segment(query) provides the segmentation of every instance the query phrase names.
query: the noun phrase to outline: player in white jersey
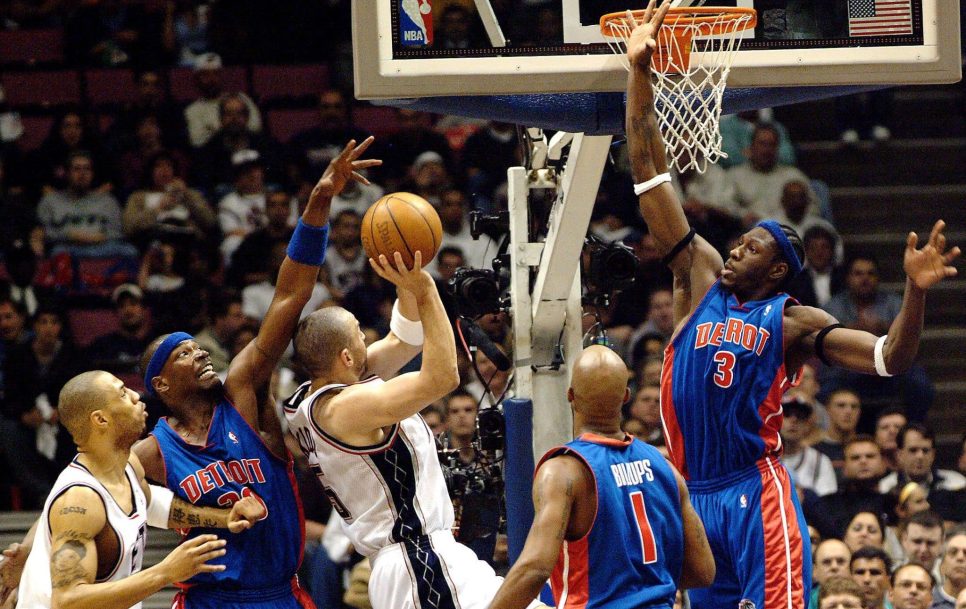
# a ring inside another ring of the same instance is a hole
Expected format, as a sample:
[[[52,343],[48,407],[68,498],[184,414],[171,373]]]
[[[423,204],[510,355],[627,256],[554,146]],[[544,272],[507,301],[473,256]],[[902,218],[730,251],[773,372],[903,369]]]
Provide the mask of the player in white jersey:
[[[356,549],[372,561],[369,594],[373,609],[485,609],[503,581],[467,547],[456,542],[451,532],[454,518],[431,431],[418,414],[421,409],[455,389],[459,382],[454,336],[432,277],[421,269],[421,256],[417,251],[414,269],[407,270],[397,252],[394,268],[384,256],[370,262],[377,273],[397,286],[398,297],[387,337],[366,349],[358,321],[348,311],[334,306],[314,312],[300,323],[294,340],[296,356],[312,377],[286,403],[285,412],[291,430],[335,509],[346,523],[346,532]],[[372,376],[388,378],[417,354],[425,339],[420,370],[383,381]]]
[[[129,449],[144,431],[146,412],[139,395],[110,373],[94,370],[74,377],[62,389],[58,406],[60,418],[76,442],[79,453],[57,479],[26,546],[32,545],[20,581],[17,608],[36,609],[67,605],[113,609],[139,607],[142,600],[167,585],[201,573],[225,568],[204,563],[224,554],[224,542],[214,535],[200,536],[179,546],[159,564],[141,572],[145,543],[146,525],[187,528],[193,526],[224,527],[235,533],[247,529],[266,513],[256,498],[245,498],[229,509],[199,508],[174,498],[168,490],[146,484],[141,466]],[[26,548],[22,547],[12,558],[20,558]],[[18,561],[8,559],[5,570]]]

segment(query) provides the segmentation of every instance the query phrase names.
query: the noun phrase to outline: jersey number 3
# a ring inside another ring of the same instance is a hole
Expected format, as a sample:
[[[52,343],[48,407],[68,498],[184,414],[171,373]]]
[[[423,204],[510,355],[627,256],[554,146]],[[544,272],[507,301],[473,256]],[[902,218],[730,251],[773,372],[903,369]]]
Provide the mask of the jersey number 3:
[[[733,369],[736,361],[736,357],[732,352],[721,350],[716,352],[713,358],[717,365],[717,370],[713,377],[715,384],[723,388],[727,388],[732,385],[734,378]]]
[[[638,530],[640,538],[644,565],[657,562],[657,550],[656,543],[651,526],[647,514],[643,496],[641,491],[630,492],[629,496],[638,526]]]

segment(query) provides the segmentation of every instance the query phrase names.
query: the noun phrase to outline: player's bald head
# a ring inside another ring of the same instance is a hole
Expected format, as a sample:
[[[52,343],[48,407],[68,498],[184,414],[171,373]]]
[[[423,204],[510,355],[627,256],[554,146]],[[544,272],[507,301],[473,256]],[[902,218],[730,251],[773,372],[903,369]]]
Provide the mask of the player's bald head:
[[[86,440],[90,431],[90,413],[102,407],[111,382],[115,377],[107,371],[96,370],[82,373],[69,380],[64,386],[59,394],[58,409],[59,418],[74,440],[78,444]]]
[[[627,399],[627,385],[628,381],[627,366],[619,355],[609,348],[599,345],[593,345],[583,350],[574,363],[569,395],[575,409],[595,415],[619,415],[621,406]]]

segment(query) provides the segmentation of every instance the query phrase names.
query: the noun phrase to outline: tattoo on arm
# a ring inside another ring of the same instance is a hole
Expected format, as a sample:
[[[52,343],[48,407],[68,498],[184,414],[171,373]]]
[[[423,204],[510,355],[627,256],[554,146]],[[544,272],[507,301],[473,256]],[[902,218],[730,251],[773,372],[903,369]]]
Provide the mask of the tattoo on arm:
[[[67,506],[58,511],[60,515],[65,515],[74,513],[83,515],[87,513],[87,508],[82,507],[78,506]]]
[[[186,520],[186,514],[184,510],[177,506],[173,506],[170,511],[169,522],[179,525],[185,524]]]
[[[205,517],[201,525],[208,528],[218,528],[219,525],[217,521],[209,517]]]
[[[85,581],[90,577],[81,563],[86,555],[85,544],[76,539],[68,539],[51,557],[51,582],[54,589],[65,587],[78,581]]]

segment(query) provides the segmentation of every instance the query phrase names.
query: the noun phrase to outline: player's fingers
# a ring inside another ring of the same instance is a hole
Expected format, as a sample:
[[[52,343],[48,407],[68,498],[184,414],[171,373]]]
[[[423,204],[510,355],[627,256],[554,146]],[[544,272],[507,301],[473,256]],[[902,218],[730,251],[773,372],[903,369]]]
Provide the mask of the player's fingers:
[[[18,552],[20,547],[20,543],[13,543],[6,548],[2,551],[3,557],[7,557],[12,558],[16,556]],[[0,558],[0,565],[2,565],[5,559]]]
[[[636,28],[638,24],[636,19],[632,11],[628,9],[625,14],[625,20],[629,25],[631,32]]]
[[[419,273],[422,267],[422,254],[421,250],[416,250],[414,257],[414,263],[412,271],[415,273]]]
[[[945,277],[952,277],[957,275],[959,270],[955,267],[951,266],[946,266],[945,265],[944,270]]]
[[[403,261],[402,255],[399,251],[395,251],[393,254],[395,265],[395,269],[401,272],[404,270],[408,270]]]
[[[240,520],[229,523],[228,528],[230,532],[234,533],[238,533],[245,530],[252,528],[252,522],[248,520]]]
[[[946,241],[946,237],[944,233],[939,233],[935,241],[935,247],[939,253],[944,252],[946,247],[947,242]]]
[[[945,227],[945,223],[942,219],[937,220],[932,229],[929,238],[929,242],[935,244],[936,240],[941,233]]]
[[[353,171],[350,176],[352,180],[366,185],[370,185],[369,180],[361,174],[355,171]]]
[[[654,8],[656,4],[656,0],[650,0],[646,8],[643,16],[642,23],[649,23],[651,18],[653,14]]]
[[[654,21],[655,28],[659,28],[662,24],[665,17],[671,6],[671,0],[664,0],[664,1],[658,11]]]
[[[199,565],[198,572],[220,572],[226,569],[226,565],[215,565],[203,564]]]
[[[369,258],[370,265],[377,274],[384,279],[389,280],[384,271],[381,267],[379,263],[376,262],[373,258]]]
[[[918,235],[914,232],[910,232],[907,236],[907,246],[906,244],[907,249],[916,249],[918,242]]]
[[[955,246],[943,256],[944,264],[948,264],[950,263],[961,254],[961,250],[959,246]]]
[[[351,156],[352,152],[355,147],[356,143],[356,139],[350,139],[349,141],[342,150],[338,156],[339,159],[344,158]]]
[[[359,158],[372,143],[374,140],[374,136],[370,136],[357,146],[355,146],[352,152],[351,157],[352,160]]]

